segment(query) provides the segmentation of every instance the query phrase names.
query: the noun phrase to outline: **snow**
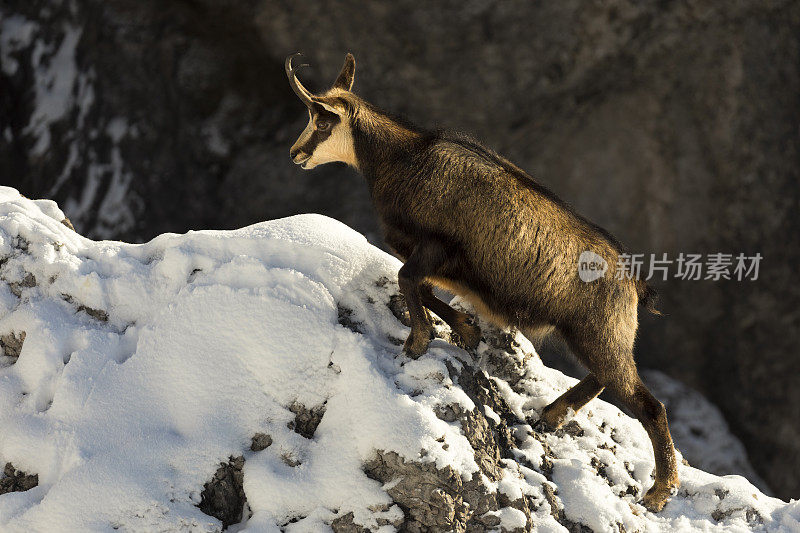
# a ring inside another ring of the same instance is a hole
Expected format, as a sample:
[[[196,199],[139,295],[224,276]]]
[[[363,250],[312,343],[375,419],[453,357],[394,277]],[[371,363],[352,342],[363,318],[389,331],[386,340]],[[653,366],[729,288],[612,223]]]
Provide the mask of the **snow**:
[[[453,467],[466,481],[480,471],[459,424],[438,419],[434,407],[457,403],[463,410],[482,409],[495,424],[501,417],[488,406],[475,405],[450,378],[445,363],[459,367],[470,362],[470,355],[438,338],[418,361],[404,357],[398,344],[409,332],[385,307],[399,263],[343,224],[319,215],[303,215],[229,231],[202,231],[163,235],[139,245],[85,239],[62,224],[63,212],[51,201],[25,199],[12,189],[1,187],[0,196],[0,312],[0,335],[27,333],[19,358],[0,356],[0,463],[40,475],[37,488],[0,496],[0,531],[217,531],[221,523],[196,508],[204,485],[231,456],[244,456],[244,489],[251,515],[230,531],[329,531],[331,520],[352,511],[355,522],[387,533],[401,513],[379,482],[367,478],[362,465],[379,450],[394,451],[406,460]],[[517,460],[503,459],[503,476],[494,489],[513,500],[524,495],[536,501],[532,525],[544,531],[566,531],[554,517],[543,489],[545,483],[553,485],[565,518],[600,531],[686,531],[799,531],[800,504],[768,497],[740,476],[719,477],[681,465],[682,488],[660,514],[649,513],[637,502],[652,482],[652,450],[643,428],[611,405],[597,399],[571,418],[583,431],[576,436],[553,433],[537,439],[528,424],[514,426]],[[576,381],[530,357],[519,388],[493,377],[506,401],[520,417],[530,417]],[[288,428],[295,416],[288,407],[298,403],[310,409],[324,404],[325,413],[311,440]],[[525,514],[509,506],[494,512],[503,528],[525,527]],[[272,436],[273,444],[261,452],[250,451],[251,438],[258,432]],[[352,309],[352,329],[338,324],[341,308]],[[539,471],[548,453],[552,464],[552,481]],[[518,335],[522,352],[534,353],[531,344]]]
[[[11,76],[15,74],[19,67],[19,63],[11,54],[30,45],[36,28],[36,24],[18,15],[13,15],[3,18],[0,22],[0,69],[6,74]]]
[[[63,117],[74,103],[73,94],[74,87],[78,79],[78,71],[75,59],[76,48],[82,32],[80,28],[65,25],[63,36],[58,44],[47,43],[42,40],[36,40],[31,60],[35,68],[35,84],[36,98],[35,107],[25,132],[36,137],[37,141],[32,150],[32,155],[43,155],[50,147],[50,125]]]
[[[126,135],[129,129],[127,119],[123,117],[116,117],[111,119],[106,127],[106,132],[113,143],[116,144]]]

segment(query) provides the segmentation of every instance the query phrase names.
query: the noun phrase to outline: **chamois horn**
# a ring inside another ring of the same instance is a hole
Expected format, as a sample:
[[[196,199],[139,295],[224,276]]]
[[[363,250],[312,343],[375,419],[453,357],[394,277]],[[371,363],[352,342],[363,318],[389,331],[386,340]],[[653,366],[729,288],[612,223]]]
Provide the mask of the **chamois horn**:
[[[298,52],[287,57],[285,61],[285,70],[291,86],[294,91],[300,99],[305,105],[310,107],[312,102],[312,95],[301,83],[296,76],[296,71],[301,68],[309,66],[308,64],[303,64],[293,67],[291,62],[294,58],[302,56],[302,53]]]

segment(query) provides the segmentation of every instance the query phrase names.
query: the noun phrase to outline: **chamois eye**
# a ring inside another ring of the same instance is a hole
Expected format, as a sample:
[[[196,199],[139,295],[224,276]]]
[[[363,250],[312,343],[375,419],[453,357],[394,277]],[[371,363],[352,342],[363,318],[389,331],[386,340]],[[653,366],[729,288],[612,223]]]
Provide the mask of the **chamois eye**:
[[[327,131],[330,127],[331,126],[330,122],[326,121],[320,121],[316,123],[316,128],[320,131]]]

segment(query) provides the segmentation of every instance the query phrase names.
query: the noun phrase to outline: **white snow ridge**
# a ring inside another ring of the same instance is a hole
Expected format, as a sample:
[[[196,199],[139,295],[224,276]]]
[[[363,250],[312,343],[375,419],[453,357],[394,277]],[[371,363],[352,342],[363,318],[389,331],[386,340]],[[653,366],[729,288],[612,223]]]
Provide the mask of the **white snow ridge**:
[[[653,455],[644,428],[611,405],[595,399],[560,431],[541,434],[530,428],[540,409],[576,381],[541,364],[528,340],[485,327],[486,340],[473,355],[440,338],[416,361],[400,353],[407,332],[396,287],[398,262],[340,223],[318,215],[304,215],[229,231],[205,231],[162,235],[142,245],[84,239],[61,222],[65,216],[52,201],[28,201],[11,188],[0,188],[0,453],[0,532],[100,531],[220,531],[275,532],[356,531],[800,531],[800,504],[767,497],[741,476],[714,476],[685,465],[680,466],[681,488],[660,514],[648,513],[638,501],[652,483]],[[439,334],[448,339],[447,326],[438,325]]]

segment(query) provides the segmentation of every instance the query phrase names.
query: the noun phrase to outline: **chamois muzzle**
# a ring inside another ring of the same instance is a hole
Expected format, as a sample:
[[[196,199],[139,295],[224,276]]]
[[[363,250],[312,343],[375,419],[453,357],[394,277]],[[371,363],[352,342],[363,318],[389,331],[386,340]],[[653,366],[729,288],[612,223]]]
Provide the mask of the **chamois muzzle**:
[[[307,64],[303,64],[293,67],[291,62],[295,58],[303,55],[299,52],[287,57],[285,61],[285,69],[290,85],[299,98],[306,106],[310,107],[312,102],[312,95],[299,81],[296,76],[296,70],[310,65]]]

